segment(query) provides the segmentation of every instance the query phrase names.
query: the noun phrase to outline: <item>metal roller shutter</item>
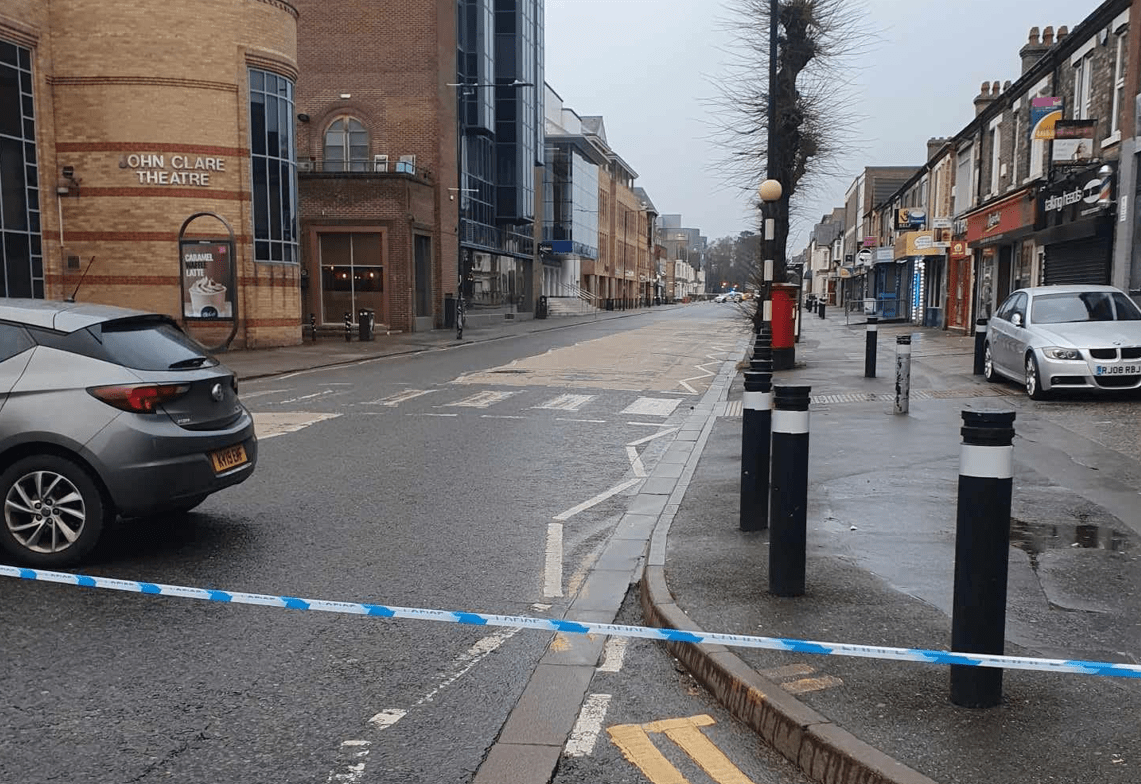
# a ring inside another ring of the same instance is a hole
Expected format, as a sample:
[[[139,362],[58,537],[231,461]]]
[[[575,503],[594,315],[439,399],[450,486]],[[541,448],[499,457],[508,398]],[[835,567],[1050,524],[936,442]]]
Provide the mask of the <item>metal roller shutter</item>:
[[[1094,237],[1077,241],[1050,245],[1046,249],[1043,281],[1044,285],[1089,284],[1108,285],[1110,281],[1111,239],[1107,237]]]

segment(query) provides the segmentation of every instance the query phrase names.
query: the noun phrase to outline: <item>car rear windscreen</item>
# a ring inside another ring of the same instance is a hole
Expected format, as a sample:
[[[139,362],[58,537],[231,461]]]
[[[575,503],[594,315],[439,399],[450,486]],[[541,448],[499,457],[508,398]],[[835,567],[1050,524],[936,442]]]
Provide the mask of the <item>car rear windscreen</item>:
[[[170,323],[156,320],[107,322],[101,325],[101,336],[104,352],[110,361],[137,370],[165,371],[181,363],[187,363],[197,358],[208,357],[207,351],[198,343]],[[199,366],[216,364],[214,360],[208,359]]]

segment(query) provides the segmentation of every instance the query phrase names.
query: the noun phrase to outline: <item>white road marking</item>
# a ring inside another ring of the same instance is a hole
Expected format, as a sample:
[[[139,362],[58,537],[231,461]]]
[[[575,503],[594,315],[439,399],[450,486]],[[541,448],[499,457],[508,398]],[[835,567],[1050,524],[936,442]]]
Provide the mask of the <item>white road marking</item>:
[[[650,427],[659,428],[663,426],[662,423],[633,422],[627,422],[626,425],[631,426]]]
[[[554,517],[555,521],[565,521],[590,508],[631,487],[643,481],[641,478],[634,478],[609,489],[582,503]]]
[[[556,418],[556,421],[563,422],[582,423],[605,424],[607,420],[584,419],[562,418]]]
[[[640,397],[620,413],[624,415],[649,416],[655,416],[668,417],[679,404],[681,400],[675,399]]]
[[[278,401],[277,405],[283,405],[331,395],[343,394],[341,392],[330,389],[326,389],[319,392]]]
[[[544,409],[570,411],[576,412],[584,405],[588,403],[596,397],[595,395],[587,395],[565,394],[547,401],[541,405],[533,407],[537,409]]]
[[[535,603],[531,605],[531,609],[537,612],[544,612],[551,609],[552,605],[544,603]]]
[[[390,407],[394,407],[400,404],[421,396],[429,394],[439,390],[429,390],[409,389],[402,392],[398,393],[379,399],[362,403],[362,405],[378,405]]]
[[[648,475],[635,446],[627,446],[626,451],[635,477],[644,478]]]
[[[597,668],[599,672],[618,673],[621,669],[624,662],[624,658],[628,643],[628,638],[612,638],[607,640],[603,650],[603,663]]]
[[[627,446],[637,446],[665,436],[675,432],[680,428],[669,428],[653,435],[630,442]]]
[[[480,416],[483,418],[496,419],[500,419],[523,420],[528,419],[528,417],[516,415],[489,415],[485,414]]]
[[[293,390],[285,389],[277,389],[275,390],[270,390],[255,392],[243,392],[239,394],[239,399],[244,400],[274,394],[289,392]]]
[[[484,391],[471,396],[462,400],[446,404],[447,407],[460,407],[487,408],[492,405],[503,401],[516,394],[516,392],[490,391]]]
[[[267,439],[286,434],[296,432],[319,422],[339,417],[338,413],[274,412],[257,412],[252,414],[256,434],[258,439],[263,441]]]
[[[437,417],[451,418],[452,417],[458,417],[459,415],[455,413],[421,413],[407,413],[406,416],[414,416]]]
[[[544,574],[544,598],[563,597],[562,582],[563,540],[563,525],[559,523],[550,523],[548,526]]]
[[[702,372],[702,375],[689,378],[679,381],[678,383],[684,386],[691,394],[697,394],[697,390],[692,387],[688,382],[693,381],[699,381],[708,378],[715,377],[716,373],[710,372],[707,368],[702,365],[696,365],[695,368]]]
[[[368,723],[381,730],[385,729],[394,725],[407,714],[407,710],[395,709],[388,709],[378,713],[368,720]]]
[[[593,694],[588,696],[583,705],[565,748],[565,756],[576,757],[584,757],[592,754],[603,725],[611,695],[607,694]]]
[[[478,641],[463,654],[456,658],[452,665],[454,669],[451,674],[419,700],[415,703],[415,707],[431,702],[438,693],[465,675],[485,658],[497,649],[521,629],[503,629]]]

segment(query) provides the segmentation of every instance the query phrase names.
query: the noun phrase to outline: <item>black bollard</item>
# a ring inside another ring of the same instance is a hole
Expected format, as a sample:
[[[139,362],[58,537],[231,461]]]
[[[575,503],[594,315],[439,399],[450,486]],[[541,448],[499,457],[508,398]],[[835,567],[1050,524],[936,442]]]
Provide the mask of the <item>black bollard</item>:
[[[769,592],[787,598],[805,594],[806,546],[806,525],[809,449],[809,420],[810,386],[774,386],[775,409],[772,416],[772,440],[770,494],[771,498],[769,552]]]
[[[316,319],[315,314],[311,312],[309,318],[311,333],[313,341],[316,342],[317,340],[317,332]]]
[[[952,630],[952,651],[966,653],[1003,654],[1004,648],[1011,504],[1012,499],[1014,412],[963,411],[962,441],[958,490]],[[1002,695],[1002,668],[952,665],[950,676],[951,702],[962,707],[983,708],[999,705]]]
[[[875,316],[867,316],[867,323],[865,363],[864,378],[876,378],[877,347],[878,331],[878,318]]]
[[[894,414],[907,414],[909,409],[911,355],[911,335],[899,335],[896,340],[896,371],[894,409]]]
[[[772,401],[772,367],[771,336],[766,328],[756,335],[750,370],[745,372],[745,388],[743,412],[740,507],[740,531],[760,531],[768,528]]]
[[[988,329],[988,319],[981,318],[976,321],[974,356],[974,362],[973,375],[984,375],[985,350],[985,346]]]
[[[352,324],[351,313],[347,311],[343,315],[345,342],[351,342]]]
[[[826,318],[826,308],[827,300],[822,298],[819,303],[819,316],[822,320]]]

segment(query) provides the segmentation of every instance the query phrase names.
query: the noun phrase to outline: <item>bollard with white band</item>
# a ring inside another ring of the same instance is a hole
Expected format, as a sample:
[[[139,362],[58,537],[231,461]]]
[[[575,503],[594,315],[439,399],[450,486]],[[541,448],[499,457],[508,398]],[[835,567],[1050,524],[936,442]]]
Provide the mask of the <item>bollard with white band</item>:
[[[745,372],[743,410],[740,505],[740,531],[759,531],[768,528],[772,391],[771,330],[765,324],[756,336],[751,369]]]
[[[350,312],[346,311],[343,317],[345,342],[351,342],[352,324],[352,318]]]
[[[975,335],[973,375],[983,375],[985,368],[985,347],[988,330],[988,318],[981,318],[976,321]]]
[[[869,315],[867,318],[867,325],[864,378],[876,378],[877,345],[878,331],[878,317]]]
[[[808,486],[810,386],[774,386],[775,409],[772,418],[772,443],[770,488],[769,591],[776,596],[789,597],[804,595],[805,590],[807,491]]]
[[[963,419],[956,532],[951,650],[962,653],[1002,654],[1004,650],[1013,467],[1014,412],[962,411]],[[950,680],[951,701],[964,707],[983,708],[999,705],[1002,695],[1002,669],[952,666]]]
[[[818,315],[820,319],[825,319],[825,313],[826,301],[823,297],[817,302],[818,311]]]
[[[911,335],[906,335],[897,336],[896,357],[896,373],[894,407],[894,414],[907,414],[909,410],[910,378],[911,362]]]

